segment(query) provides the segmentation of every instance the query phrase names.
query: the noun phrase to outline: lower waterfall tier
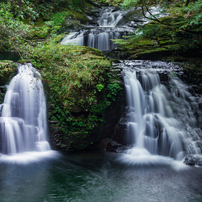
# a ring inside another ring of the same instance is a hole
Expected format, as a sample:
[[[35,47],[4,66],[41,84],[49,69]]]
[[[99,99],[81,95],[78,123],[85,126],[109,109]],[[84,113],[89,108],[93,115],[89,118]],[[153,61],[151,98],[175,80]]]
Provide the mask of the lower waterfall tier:
[[[4,101],[1,108],[2,112],[2,117],[0,117],[0,152],[4,154],[13,154],[30,151],[45,151],[50,150],[50,146],[48,142],[47,133],[46,103],[46,101],[42,83],[40,78],[40,74],[33,68],[31,64],[27,64],[23,65],[19,64],[18,67],[18,73],[11,81],[7,89]]]
[[[173,73],[173,67],[165,63],[160,62],[126,61],[119,65],[123,70],[123,72],[127,98],[127,111],[126,120],[127,118],[125,140],[127,144],[133,144],[134,149],[130,149],[125,153],[132,155],[157,155],[168,156],[181,161],[187,154],[201,154],[201,150],[198,144],[200,141],[202,136],[202,132],[199,127],[201,124],[201,112],[198,106],[197,99],[190,94],[187,90],[187,86]],[[167,76],[165,80],[161,76],[161,74],[166,74]]]

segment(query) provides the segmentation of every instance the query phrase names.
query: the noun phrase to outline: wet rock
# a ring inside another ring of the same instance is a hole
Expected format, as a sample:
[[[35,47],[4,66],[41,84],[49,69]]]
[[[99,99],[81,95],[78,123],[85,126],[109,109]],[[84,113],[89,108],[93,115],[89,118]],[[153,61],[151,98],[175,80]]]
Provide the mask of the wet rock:
[[[122,145],[114,141],[110,140],[107,145],[106,151],[110,152],[114,152],[118,153],[118,152],[117,148],[121,146],[122,146]]]
[[[103,149],[107,149],[107,146],[109,142],[109,141],[108,137],[107,139],[103,139],[100,144],[100,148]]]
[[[184,160],[184,162],[186,165],[195,166],[202,166],[202,156],[192,155],[187,155]]]
[[[196,142],[197,146],[201,149],[202,149],[202,140],[200,140]]]
[[[58,121],[52,121],[52,120],[48,122],[51,124],[58,124],[60,122]]]
[[[61,144],[60,142],[55,145],[58,146],[58,147],[62,145]]]
[[[185,157],[184,162],[186,165],[194,166],[196,163],[196,158],[193,156],[189,155]]]
[[[116,147],[115,149],[111,144],[112,143],[108,143],[107,146],[107,147],[106,151],[110,152],[114,152],[117,153]]]
[[[126,115],[127,117],[126,113],[123,113],[119,121],[114,130],[113,137],[112,135],[112,140],[118,142],[122,144],[127,144],[126,138],[125,137],[127,125],[127,119]]]
[[[103,139],[100,144],[100,148],[103,149],[104,149],[109,152],[114,152],[118,153],[118,148],[122,146],[122,145],[108,138],[104,139]]]

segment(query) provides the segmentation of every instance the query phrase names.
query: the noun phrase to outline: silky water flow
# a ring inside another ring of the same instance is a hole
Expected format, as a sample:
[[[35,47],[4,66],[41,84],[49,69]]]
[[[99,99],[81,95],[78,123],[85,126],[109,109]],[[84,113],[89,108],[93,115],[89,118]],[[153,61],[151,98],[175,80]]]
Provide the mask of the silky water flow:
[[[160,62],[136,61],[124,61],[119,66],[122,70],[125,86],[127,99],[126,132],[126,144],[132,144],[132,147],[125,152],[129,159],[140,157],[152,158],[152,156],[163,156],[170,157],[176,160],[181,160],[188,154],[201,154],[201,150],[198,144],[202,136],[202,132],[200,128],[201,122],[201,112],[196,98],[187,91],[187,87],[176,75],[171,64]]]
[[[26,64],[24,65],[18,64],[18,74],[12,79],[10,83],[7,87],[7,93],[6,91],[4,102],[1,106],[0,129],[0,152],[3,154],[13,155],[18,153],[34,151],[46,151],[50,150],[50,146],[48,141],[47,132],[46,102],[45,96],[40,73],[30,64]]]
[[[98,23],[99,27],[94,27],[91,29],[86,30],[81,32],[75,32],[71,33],[64,38],[61,43],[62,45],[72,44],[92,47],[98,49],[102,51],[108,51],[114,49],[117,45],[111,40],[116,38],[119,39],[122,37],[123,33],[120,32],[115,30],[114,29],[118,23],[123,17],[121,11],[117,11],[113,12],[114,8],[106,8],[108,9],[104,9],[101,11],[101,15],[98,21]]]

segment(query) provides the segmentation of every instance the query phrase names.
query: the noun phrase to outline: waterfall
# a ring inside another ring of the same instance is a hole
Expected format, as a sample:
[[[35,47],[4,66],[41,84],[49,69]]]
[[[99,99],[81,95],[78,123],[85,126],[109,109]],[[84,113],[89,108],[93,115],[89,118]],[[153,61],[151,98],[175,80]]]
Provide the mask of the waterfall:
[[[46,151],[50,150],[50,146],[48,142],[47,133],[46,101],[40,73],[30,64],[26,64],[24,65],[18,64],[18,74],[13,78],[8,86],[3,105],[2,106],[2,111],[0,119],[0,153],[5,154],[13,155],[18,153],[34,151]]]
[[[116,38],[119,39],[125,34],[125,29],[120,31],[121,30],[115,30],[115,28],[118,23],[123,17],[122,12],[118,11],[113,12],[114,8],[109,8],[107,9],[103,9],[100,14],[101,16],[98,21],[98,23],[99,27],[94,27],[93,29],[81,31],[82,32],[75,32],[71,33],[64,38],[61,42],[61,44],[66,45],[71,44],[75,45],[88,46],[98,49],[102,51],[109,51],[114,49],[114,48],[118,46],[114,44],[112,40]]]
[[[119,11],[113,12],[113,8],[107,8],[109,9],[105,9],[101,17],[98,21],[99,26],[102,27],[115,27],[117,24],[122,18],[123,17],[121,12]]]
[[[200,128],[201,120],[196,118],[196,113],[201,116],[201,112],[198,106],[197,99],[188,92],[185,84],[180,80],[166,63],[160,62],[151,62],[147,63],[142,61],[125,61],[120,64],[120,66],[123,70],[124,80],[127,98],[127,113],[126,136],[126,142],[133,145],[133,148],[127,150],[126,154],[132,156],[136,157],[140,155],[146,156],[151,155],[158,155],[171,157],[177,160],[182,160],[186,154],[201,154],[201,149],[197,146],[197,142],[202,138],[202,132]]]

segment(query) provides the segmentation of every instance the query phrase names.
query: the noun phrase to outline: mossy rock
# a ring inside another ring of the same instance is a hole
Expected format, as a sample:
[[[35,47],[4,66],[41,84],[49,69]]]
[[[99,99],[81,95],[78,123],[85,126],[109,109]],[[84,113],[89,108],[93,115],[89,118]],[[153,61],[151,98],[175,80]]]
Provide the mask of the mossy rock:
[[[191,30],[194,32],[185,32],[178,28],[184,24],[184,18],[181,17],[175,18],[171,15],[170,16],[162,17],[157,21],[153,21],[145,24],[141,30],[141,34],[134,35],[130,37],[127,41],[120,40],[120,45],[118,48],[119,51],[127,52],[131,58],[147,59],[151,59],[155,55],[154,59],[158,59],[158,54],[160,57],[169,56],[172,54],[180,54],[184,55],[187,51],[187,55],[191,52],[197,52],[199,56],[201,53],[201,47],[200,43],[201,39],[200,31],[198,31],[197,40],[196,39],[196,30]]]
[[[92,101],[92,96],[94,96],[94,92],[96,89],[96,85],[99,83],[105,82],[106,77],[105,73],[109,71],[110,63],[104,56],[102,52],[91,47],[77,46],[70,45],[66,46],[58,44],[44,46],[40,48],[36,48],[33,54],[30,58],[34,66],[39,69],[42,75],[44,81],[55,95],[60,103],[69,111],[76,106],[80,107],[82,106],[83,110],[88,109]]]
[[[0,61],[0,86],[3,85],[4,85],[8,84],[11,79],[17,72],[17,65],[12,61],[6,60],[2,60],[4,61]]]
[[[35,68],[39,70],[42,76],[48,101],[49,117],[48,117],[51,124],[52,137],[55,147],[62,150],[78,150],[83,149],[95,142],[99,141],[101,137],[101,127],[104,123],[103,117],[105,112],[112,103],[114,102],[116,94],[122,89],[113,79],[117,75],[110,73],[111,62],[103,55],[103,53],[99,50],[89,47],[73,45],[62,45],[55,43],[48,43],[35,47],[27,60],[31,61]],[[21,63],[26,62],[26,60],[22,60]],[[62,129],[58,132],[58,127]],[[116,116],[117,122],[119,117]],[[114,126],[117,123],[113,122]]]

